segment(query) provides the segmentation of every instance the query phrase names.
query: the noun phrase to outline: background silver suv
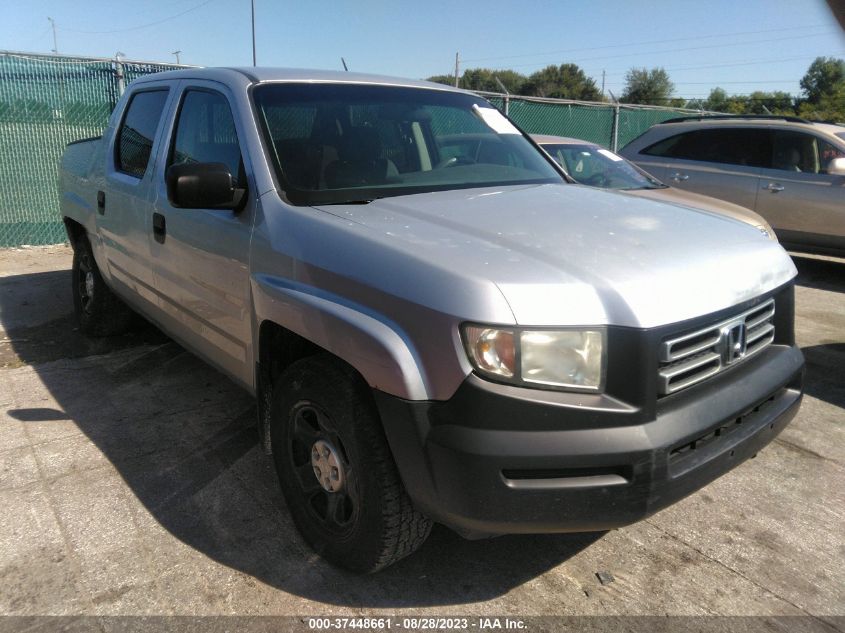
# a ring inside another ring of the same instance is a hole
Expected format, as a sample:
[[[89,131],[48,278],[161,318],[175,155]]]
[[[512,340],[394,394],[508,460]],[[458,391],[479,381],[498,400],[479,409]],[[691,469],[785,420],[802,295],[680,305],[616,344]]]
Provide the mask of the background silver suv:
[[[773,226],[781,243],[790,249],[845,256],[845,126],[830,124],[814,123],[795,117],[739,117],[726,116],[674,119],[654,126],[621,150],[621,154],[658,178],[674,186],[732,202],[756,211]]]

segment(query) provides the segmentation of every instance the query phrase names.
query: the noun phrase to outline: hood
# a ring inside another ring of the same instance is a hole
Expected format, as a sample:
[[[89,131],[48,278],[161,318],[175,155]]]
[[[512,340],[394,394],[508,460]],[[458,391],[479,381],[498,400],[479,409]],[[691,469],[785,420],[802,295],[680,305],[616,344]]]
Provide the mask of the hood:
[[[623,193],[640,197],[674,204],[714,213],[738,220],[756,227],[764,227],[774,238],[774,233],[766,220],[754,211],[733,203],[708,196],[672,187],[655,189],[627,190]]]
[[[387,198],[362,205],[331,205],[316,208],[377,232],[381,241],[442,269],[471,280],[492,282],[499,288],[519,325],[618,325],[634,327],[656,327],[728,308],[784,284],[797,274],[790,258],[778,244],[766,239],[759,230],[713,214],[631,196],[574,185],[533,185],[447,191]]]

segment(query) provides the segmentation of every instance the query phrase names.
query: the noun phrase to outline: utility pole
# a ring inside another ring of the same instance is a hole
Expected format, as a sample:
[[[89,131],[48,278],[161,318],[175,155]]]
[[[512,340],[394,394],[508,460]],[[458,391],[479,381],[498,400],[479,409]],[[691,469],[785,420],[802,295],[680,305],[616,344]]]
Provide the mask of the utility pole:
[[[494,75],[494,79],[500,88],[505,93],[504,102],[504,114],[507,116],[509,113],[509,108],[510,94],[506,87],[499,78],[498,76]]]
[[[455,59],[455,79],[454,86],[457,88],[459,84],[459,54],[460,53],[456,52]]]
[[[175,55],[176,59],[176,64],[179,65],[181,64],[180,59],[181,50],[176,50],[178,51],[173,51],[171,54]]]
[[[47,17],[48,21],[51,23],[53,39],[54,46],[53,51],[56,54],[58,54],[57,38],[55,21],[51,17]]]
[[[344,71],[348,72],[348,67],[343,57],[341,57],[342,64],[344,69]]]
[[[251,0],[251,12],[252,34],[252,50],[253,66],[256,67],[256,53],[255,30],[255,4],[254,0]]]
[[[620,111],[619,103],[612,91],[608,90],[609,93],[614,105],[612,127],[611,150],[616,153],[618,146],[619,119]]]
[[[114,63],[115,65],[115,77],[117,81],[118,93],[118,99],[125,93],[125,80],[124,67],[122,63],[122,59],[126,55],[119,51],[115,53]]]
[[[602,86],[601,91],[602,99],[604,98],[605,88],[605,78],[606,72],[603,68],[602,75]]]

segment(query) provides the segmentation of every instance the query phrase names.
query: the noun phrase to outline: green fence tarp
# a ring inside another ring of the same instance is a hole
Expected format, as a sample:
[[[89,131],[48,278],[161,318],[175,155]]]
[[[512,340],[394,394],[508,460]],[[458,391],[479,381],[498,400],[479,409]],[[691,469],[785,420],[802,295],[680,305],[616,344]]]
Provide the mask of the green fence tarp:
[[[58,171],[62,153],[67,142],[101,135],[120,94],[115,61],[57,56],[34,56],[0,52],[0,247],[60,243],[66,239],[59,216]],[[122,64],[126,83],[139,76],[175,67],[170,65],[126,62]]]

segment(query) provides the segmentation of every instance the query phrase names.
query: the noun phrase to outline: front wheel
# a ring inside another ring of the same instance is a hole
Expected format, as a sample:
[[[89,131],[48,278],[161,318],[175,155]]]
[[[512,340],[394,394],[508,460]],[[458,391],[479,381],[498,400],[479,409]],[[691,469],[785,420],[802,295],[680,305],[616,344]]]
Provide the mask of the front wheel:
[[[130,308],[112,293],[104,281],[95,260],[90,242],[83,236],[75,242],[72,270],[72,289],[75,311],[80,329],[85,334],[98,337],[115,335],[125,332],[130,326],[133,314]]]
[[[358,572],[369,573],[383,568],[412,553],[422,545],[431,530],[431,520],[415,510],[401,482],[376,411],[359,376],[351,369],[326,354],[300,360],[290,366],[276,381],[271,412],[271,434],[272,450],[280,483],[294,522],[302,535],[315,551],[333,564]]]

